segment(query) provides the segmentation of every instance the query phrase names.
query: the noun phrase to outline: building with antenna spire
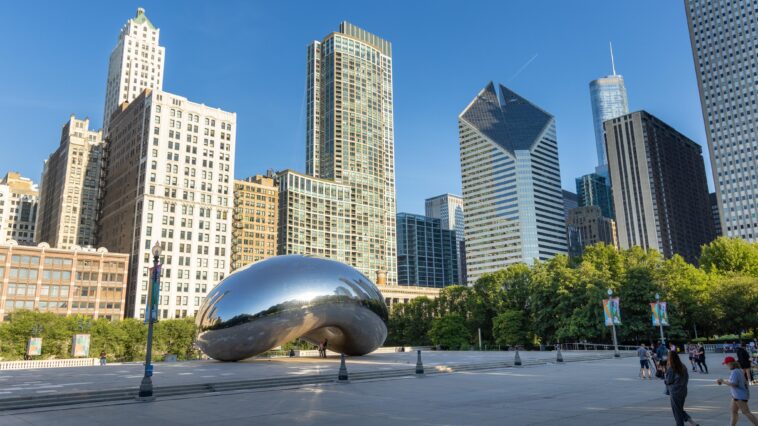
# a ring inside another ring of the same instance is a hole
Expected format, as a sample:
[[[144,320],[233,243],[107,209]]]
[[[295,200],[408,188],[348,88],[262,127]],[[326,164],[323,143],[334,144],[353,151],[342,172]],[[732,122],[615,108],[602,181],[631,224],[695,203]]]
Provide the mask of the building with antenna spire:
[[[597,156],[598,156],[598,165],[595,172],[609,181],[607,152],[606,151],[604,135],[603,124],[606,121],[629,113],[627,93],[624,83],[623,76],[616,73],[615,62],[613,54],[612,46],[609,42],[612,71],[612,75],[608,75],[592,81],[589,83],[590,91]]]

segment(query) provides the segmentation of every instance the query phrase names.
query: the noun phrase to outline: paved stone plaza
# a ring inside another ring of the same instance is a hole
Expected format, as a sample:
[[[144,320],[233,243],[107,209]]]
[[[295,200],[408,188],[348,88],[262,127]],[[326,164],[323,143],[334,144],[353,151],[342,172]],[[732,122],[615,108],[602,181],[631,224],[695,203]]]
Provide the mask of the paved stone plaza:
[[[637,378],[638,364],[636,358],[606,359],[601,360],[435,375],[422,378],[403,378],[320,385],[163,398],[151,403],[120,402],[97,405],[40,409],[30,412],[0,413],[0,425],[190,425],[310,424],[381,425],[391,424],[606,425],[630,424],[671,425],[673,421],[662,380],[641,380]],[[190,380],[188,376],[231,373],[235,378],[256,369],[296,373],[308,362],[314,370],[323,369],[336,373],[334,360],[258,361],[230,364],[208,362],[159,365],[156,369],[165,372],[154,379]],[[714,384],[715,377],[726,376],[726,371],[713,356],[711,375],[692,374],[686,408],[701,425],[728,423],[728,390]],[[94,377],[113,368],[112,373],[135,375],[140,366],[112,366],[100,370],[84,368],[52,372],[44,377],[47,382],[59,384],[77,377],[75,370],[80,371],[82,378],[79,383],[91,382],[99,384],[119,380],[119,376]],[[385,354],[350,360],[349,370],[353,372],[365,368],[383,368],[400,363],[411,363],[412,354]],[[482,359],[506,355],[501,353],[427,353],[426,367],[476,358]],[[4,372],[4,388],[21,387]],[[525,353],[523,358],[553,356],[555,353]],[[35,372],[10,372],[15,376],[46,373],[39,369]],[[123,376],[124,383],[138,383],[139,378]],[[176,374],[168,373],[169,368],[176,369]]]

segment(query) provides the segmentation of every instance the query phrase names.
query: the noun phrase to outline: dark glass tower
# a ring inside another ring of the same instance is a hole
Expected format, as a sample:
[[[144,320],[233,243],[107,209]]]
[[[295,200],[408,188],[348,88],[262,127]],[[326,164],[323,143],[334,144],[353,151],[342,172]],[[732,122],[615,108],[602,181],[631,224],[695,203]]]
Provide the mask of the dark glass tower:
[[[441,287],[458,283],[458,268],[457,247],[455,231],[443,229],[440,219],[400,212],[397,216],[398,278],[398,285],[414,285],[428,287]]]
[[[596,206],[600,207],[603,217],[614,219],[614,213],[610,188],[606,179],[602,175],[595,173],[591,173],[575,179],[579,206],[583,207],[588,206]]]

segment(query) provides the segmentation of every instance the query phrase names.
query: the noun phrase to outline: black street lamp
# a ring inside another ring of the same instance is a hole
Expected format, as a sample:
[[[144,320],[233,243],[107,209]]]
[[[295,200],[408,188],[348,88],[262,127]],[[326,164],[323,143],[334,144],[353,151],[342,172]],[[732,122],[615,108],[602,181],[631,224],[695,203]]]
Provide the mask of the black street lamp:
[[[144,401],[154,401],[152,381],[153,367],[151,363],[153,332],[153,325],[157,318],[157,311],[158,301],[156,300],[160,283],[160,257],[162,249],[158,242],[152,247],[153,263],[152,275],[150,281],[149,296],[146,308],[146,321],[148,325],[147,345],[144,377],[143,378],[140,385],[138,399]]]

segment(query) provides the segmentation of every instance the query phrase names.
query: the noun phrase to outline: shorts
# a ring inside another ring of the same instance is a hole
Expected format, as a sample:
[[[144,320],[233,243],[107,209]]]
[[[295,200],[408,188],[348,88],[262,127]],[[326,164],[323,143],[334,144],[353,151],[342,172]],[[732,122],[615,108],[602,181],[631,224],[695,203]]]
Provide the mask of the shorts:
[[[647,359],[643,360],[640,360],[640,365],[641,369],[649,369],[649,363]]]
[[[734,401],[737,402],[746,402],[747,404],[748,400],[744,399],[737,399],[733,398]]]

